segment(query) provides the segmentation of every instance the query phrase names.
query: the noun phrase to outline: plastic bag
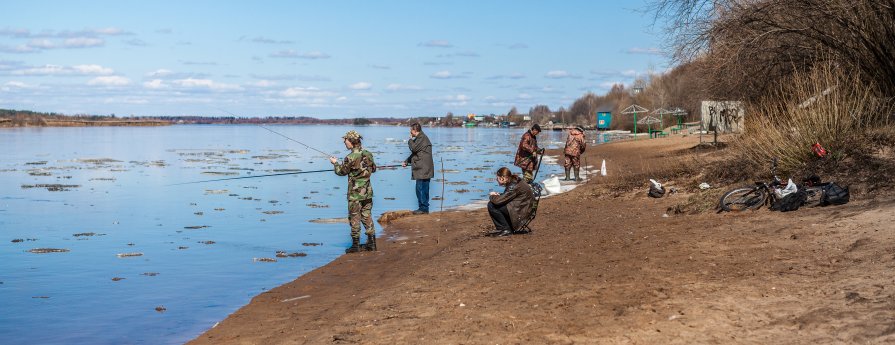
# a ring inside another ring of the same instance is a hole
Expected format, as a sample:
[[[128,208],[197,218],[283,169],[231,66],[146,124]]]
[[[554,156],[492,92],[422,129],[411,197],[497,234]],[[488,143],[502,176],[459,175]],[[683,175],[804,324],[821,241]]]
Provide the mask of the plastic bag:
[[[789,179],[787,184],[786,187],[782,188],[775,188],[774,191],[778,199],[782,199],[788,195],[798,191],[798,187],[797,186],[792,180],[793,179]]]

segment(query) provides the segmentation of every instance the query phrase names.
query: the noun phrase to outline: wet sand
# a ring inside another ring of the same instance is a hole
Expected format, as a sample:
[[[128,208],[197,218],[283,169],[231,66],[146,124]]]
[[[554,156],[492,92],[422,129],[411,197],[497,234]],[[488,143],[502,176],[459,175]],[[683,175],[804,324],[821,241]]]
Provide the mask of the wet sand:
[[[895,238],[892,198],[864,199],[854,194],[852,204],[782,213],[763,210],[734,214],[672,214],[668,210],[698,191],[693,181],[662,181],[681,191],[658,200],[646,197],[646,177],[666,172],[679,162],[712,160],[712,154],[692,153],[698,137],[612,143],[589,148],[586,154],[591,166],[606,158],[608,177],[597,177],[570,192],[544,199],[531,234],[500,238],[484,237],[492,226],[485,210],[455,211],[399,219],[386,228],[378,243],[380,251],[347,255],[260,296],[191,342],[195,344],[297,344],[350,343],[377,344],[439,344],[718,343],[879,343],[895,341]],[[632,191],[619,185],[631,179],[644,180]]]

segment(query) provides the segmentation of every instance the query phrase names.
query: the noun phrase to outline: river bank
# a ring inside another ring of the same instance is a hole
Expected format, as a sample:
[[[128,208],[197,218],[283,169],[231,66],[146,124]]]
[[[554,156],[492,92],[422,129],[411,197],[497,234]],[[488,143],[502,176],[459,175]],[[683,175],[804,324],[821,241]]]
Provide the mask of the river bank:
[[[606,159],[608,177],[598,177],[567,193],[543,200],[531,234],[496,239],[483,236],[491,226],[485,210],[446,212],[400,219],[383,231],[379,252],[347,255],[257,297],[191,343],[200,344],[362,343],[367,344],[419,343],[776,343],[882,342],[895,340],[895,296],[890,285],[895,278],[895,235],[890,230],[895,217],[892,200],[860,200],[842,206],[806,209],[787,214],[762,210],[737,214],[676,214],[668,212],[689,199],[690,182],[662,181],[681,191],[658,200],[646,197],[646,175],[672,169],[682,161],[706,161],[716,154],[689,150],[700,142],[697,137],[616,142],[589,148],[586,154],[591,164]],[[641,186],[632,190],[615,187],[627,183]]]

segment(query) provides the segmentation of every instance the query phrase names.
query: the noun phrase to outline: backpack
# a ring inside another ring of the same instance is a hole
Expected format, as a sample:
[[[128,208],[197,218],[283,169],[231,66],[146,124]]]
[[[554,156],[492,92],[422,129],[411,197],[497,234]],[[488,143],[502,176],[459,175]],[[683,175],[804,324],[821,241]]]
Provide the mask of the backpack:
[[[820,206],[835,205],[840,205],[848,203],[850,200],[849,186],[844,188],[835,183],[830,183],[824,187],[820,202]]]
[[[782,198],[776,200],[776,202],[772,205],[770,209],[774,211],[788,212],[797,210],[806,202],[808,197],[807,192],[803,189],[798,189],[796,192],[790,193]]]

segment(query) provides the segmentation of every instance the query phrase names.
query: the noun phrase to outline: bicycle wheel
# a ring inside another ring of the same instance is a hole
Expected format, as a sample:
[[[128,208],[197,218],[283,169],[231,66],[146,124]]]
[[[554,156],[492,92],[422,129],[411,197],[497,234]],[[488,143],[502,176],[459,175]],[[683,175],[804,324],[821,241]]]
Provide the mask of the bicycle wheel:
[[[722,210],[730,212],[740,211],[750,209],[756,209],[765,203],[767,196],[763,189],[756,187],[744,187],[730,190],[722,196],[719,203]]]

